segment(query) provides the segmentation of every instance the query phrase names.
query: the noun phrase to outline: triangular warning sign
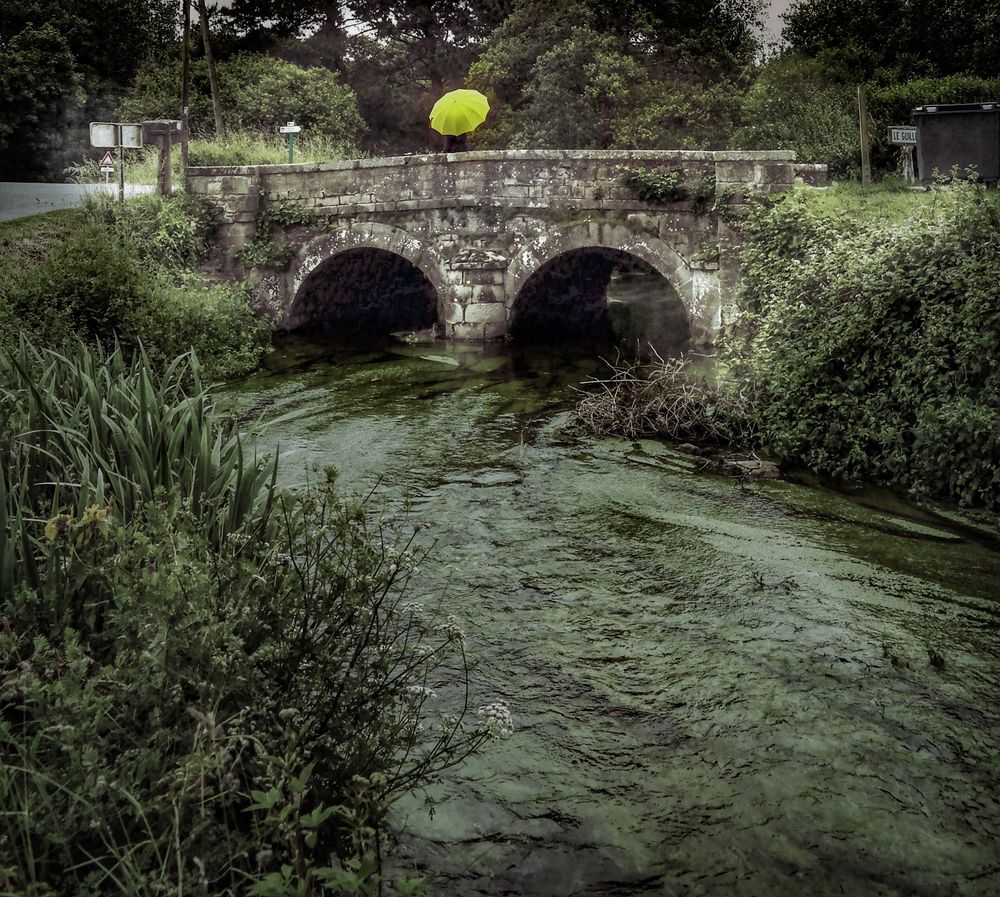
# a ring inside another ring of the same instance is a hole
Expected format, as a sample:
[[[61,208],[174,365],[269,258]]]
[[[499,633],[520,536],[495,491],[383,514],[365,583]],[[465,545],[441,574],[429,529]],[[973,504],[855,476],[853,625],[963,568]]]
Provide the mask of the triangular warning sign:
[[[107,151],[104,155],[100,161],[100,167],[113,167],[114,161],[111,151]]]

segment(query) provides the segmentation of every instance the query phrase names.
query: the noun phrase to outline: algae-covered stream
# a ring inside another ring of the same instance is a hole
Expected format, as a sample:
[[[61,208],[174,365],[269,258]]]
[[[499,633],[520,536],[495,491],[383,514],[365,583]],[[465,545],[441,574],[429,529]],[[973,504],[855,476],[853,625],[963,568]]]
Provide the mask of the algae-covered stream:
[[[484,703],[501,697],[510,703],[517,731],[433,786],[434,813],[416,796],[394,811],[403,865],[425,869],[439,894],[592,895],[1000,895],[1000,553],[995,535],[966,531],[916,507],[863,502],[835,492],[780,480],[742,488],[731,479],[697,471],[699,461],[659,444],[573,436],[564,425],[573,387],[596,368],[592,359],[516,359],[503,350],[438,344],[333,356],[289,350],[275,354],[271,370],[230,390],[240,406],[283,419],[266,431],[265,442],[281,446],[286,480],[302,480],[310,463],[336,464],[347,492],[375,492],[375,503],[402,527],[420,522],[434,558],[417,574],[416,596],[439,597],[466,630],[474,690]]]

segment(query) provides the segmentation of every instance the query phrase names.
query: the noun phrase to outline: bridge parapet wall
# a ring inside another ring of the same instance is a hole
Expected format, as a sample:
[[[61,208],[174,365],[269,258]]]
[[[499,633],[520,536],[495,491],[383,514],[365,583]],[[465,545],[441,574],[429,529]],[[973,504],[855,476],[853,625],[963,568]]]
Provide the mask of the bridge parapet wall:
[[[188,190],[204,195],[222,211],[223,267],[242,274],[238,251],[254,240],[260,201],[291,201],[314,212],[318,225],[281,234],[304,247],[287,272],[261,272],[259,277],[269,308],[288,311],[302,282],[315,265],[318,251],[334,252],[339,239],[344,247],[386,244],[388,231],[437,286],[447,334],[460,339],[502,337],[515,295],[508,295],[536,265],[544,264],[567,231],[575,227],[573,246],[590,233],[596,246],[609,245],[650,259],[684,291],[704,342],[720,327],[735,274],[731,264],[719,263],[718,243],[732,221],[751,194],[789,189],[794,179],[793,152],[635,151],[524,151],[421,155],[295,165],[188,168]],[[712,177],[727,215],[695,208],[690,200],[660,203],[640,199],[625,182],[626,170],[638,168],[654,173],[677,172],[688,187]]]

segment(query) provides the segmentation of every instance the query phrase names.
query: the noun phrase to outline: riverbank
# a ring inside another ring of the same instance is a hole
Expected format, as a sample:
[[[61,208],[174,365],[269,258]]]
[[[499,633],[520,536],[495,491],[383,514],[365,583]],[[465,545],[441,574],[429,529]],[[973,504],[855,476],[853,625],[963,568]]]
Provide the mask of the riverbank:
[[[136,198],[123,205],[102,195],[88,198],[83,207],[0,223],[0,348],[13,349],[22,334],[56,350],[78,341],[110,345],[116,340],[128,349],[142,348],[153,363],[163,368],[179,355],[194,348],[208,377],[229,378],[255,371],[270,342],[271,325],[253,313],[242,285],[212,283],[196,270],[211,245],[215,224],[211,211],[196,198],[180,193],[167,199],[151,196]]]
[[[674,362],[612,373],[580,407],[581,418],[595,430],[631,436],[651,435],[757,451],[784,467],[802,468],[842,484],[865,482],[900,487],[917,496],[942,496],[966,505],[996,511],[1000,501],[1000,197],[970,184],[938,187],[928,193],[886,188],[868,193],[850,184],[822,190],[800,189],[775,201],[756,204],[745,221],[739,251],[743,271],[736,318],[730,323],[720,355],[727,367],[727,380],[698,387],[674,376]],[[679,427],[673,410],[685,393],[685,420],[712,426]]]

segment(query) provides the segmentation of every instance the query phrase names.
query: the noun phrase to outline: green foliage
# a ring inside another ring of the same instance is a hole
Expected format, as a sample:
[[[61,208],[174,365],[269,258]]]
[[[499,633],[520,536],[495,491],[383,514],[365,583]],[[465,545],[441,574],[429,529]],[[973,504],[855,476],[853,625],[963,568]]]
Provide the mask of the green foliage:
[[[176,5],[172,0],[27,0],[3,3],[0,13],[0,180],[48,179],[58,175],[74,156],[80,154],[88,144],[87,125],[90,120],[111,120],[108,97],[131,78],[140,62],[161,49],[174,37]],[[114,30],[114,40],[109,40],[109,28]]]
[[[122,895],[233,893],[276,894],[375,894],[380,888],[384,814],[391,801],[510,727],[466,727],[461,696],[452,716],[435,713],[431,682],[465,691],[464,638],[452,622],[402,600],[419,551],[369,527],[364,508],[335,497],[332,471],[302,493],[284,493],[274,487],[278,462],[249,455],[235,434],[234,424],[214,411],[193,356],[180,358],[160,377],[145,359],[75,347],[63,357],[22,343],[15,353],[0,353],[0,395],[6,420],[0,438],[0,771],[0,888],[11,894]]]
[[[707,81],[689,64],[674,66],[667,75],[659,74],[636,86],[634,107],[627,116],[615,122],[615,146],[644,149],[710,149],[727,147],[739,117],[740,109],[739,102],[743,89],[736,81],[724,77],[714,81]]]
[[[196,198],[180,195],[164,200],[152,196],[121,205],[106,198],[90,202],[81,223],[36,264],[14,269],[0,286],[0,307],[11,322],[0,342],[10,347],[20,331],[44,340],[51,346],[64,346],[78,337],[108,343],[114,340],[133,348],[141,342],[152,361],[161,366],[192,347],[197,350],[211,376],[231,377],[254,369],[268,343],[269,326],[251,311],[244,288],[228,284],[207,284],[189,269],[208,252],[215,223],[207,206]]]
[[[691,200],[693,211],[700,215],[712,207],[716,199],[716,183],[714,175],[707,174],[700,177],[691,184],[683,181],[684,173],[681,169],[654,170],[644,167],[637,167],[624,169],[623,182],[641,200],[656,203],[678,202]]]
[[[993,78],[997,72],[997,34],[1000,29],[1000,8],[974,0],[951,0],[945,3],[928,0],[797,0],[786,14],[783,36],[793,49],[814,57],[823,57],[853,72],[855,78],[898,81],[913,76],[942,76],[963,72]]]
[[[258,236],[252,242],[241,249],[239,255],[245,265],[254,268],[267,268],[277,270],[286,270],[296,254],[296,248],[289,242],[262,238]]]
[[[738,23],[734,4],[678,3],[668,11],[656,3],[628,2],[610,18],[604,6],[584,0],[526,1],[493,33],[480,59],[470,69],[467,84],[488,94],[493,108],[487,128],[476,131],[476,143],[493,147],[614,148],[699,148],[724,145],[735,118],[734,88],[741,69],[735,62],[752,42],[749,35],[752,2],[744,4],[747,16]]]
[[[690,192],[682,180],[682,172],[678,169],[654,171],[643,167],[626,169],[623,178],[625,185],[631,189],[639,199],[656,203],[678,202],[689,198]]]
[[[621,52],[612,37],[581,27],[571,29],[567,38],[539,56],[532,69],[532,75],[525,89],[526,102],[522,113],[520,134],[512,145],[516,147],[557,148],[608,148],[614,144],[614,121],[630,107],[634,83],[643,78],[642,69],[631,57]]]
[[[218,212],[199,197],[185,193],[177,193],[168,198],[152,195],[137,197],[124,204],[116,202],[105,196],[96,196],[88,199],[85,208],[88,220],[103,229],[111,239],[123,243],[131,243],[141,261],[161,264],[175,269],[192,268],[206,257],[213,246],[218,220]]]
[[[742,101],[743,125],[732,138],[733,146],[750,149],[794,149],[799,160],[828,163],[832,175],[848,175],[860,167],[860,147],[858,134],[856,86],[842,83],[820,63],[797,55],[787,55],[764,65]]]
[[[255,54],[240,54],[219,62],[218,71],[224,121],[232,131],[275,135],[279,126],[292,118],[303,127],[303,136],[323,138],[336,157],[356,155],[358,140],[364,128],[353,92],[342,84],[337,74],[325,68],[304,68],[282,60]],[[119,112],[127,121],[178,116],[177,85],[181,82],[179,61],[146,65],[121,103]],[[214,133],[214,122],[206,67],[203,60],[196,60],[192,73],[192,87],[189,120],[193,134],[205,136]],[[192,164],[221,164],[201,158]],[[227,164],[251,164],[250,160]]]
[[[260,267],[285,270],[295,255],[296,250],[293,244],[287,241],[273,239],[274,230],[298,226],[309,226],[315,223],[316,216],[313,210],[294,200],[273,200],[262,190],[258,207],[255,237],[254,241],[241,250],[240,255],[244,263],[252,267]]]
[[[59,149],[63,139],[61,123],[81,107],[84,99],[81,79],[67,41],[49,22],[38,28],[30,24],[7,40],[0,39],[0,177],[18,176],[21,170],[30,170],[32,157],[44,157],[51,151]]]
[[[845,480],[866,480],[904,485],[919,492],[948,495],[964,503],[1000,507],[1000,297],[995,261],[1000,255],[1000,213],[994,198],[971,186],[915,197],[907,191],[900,202],[883,202],[881,216],[858,209],[855,192],[839,210],[830,195],[801,191],[771,207],[757,207],[746,223],[747,241],[741,254],[744,277],[741,292],[744,332],[731,344],[744,375],[754,380],[762,391],[759,418],[763,447],[785,463],[804,465],[821,474]]]

